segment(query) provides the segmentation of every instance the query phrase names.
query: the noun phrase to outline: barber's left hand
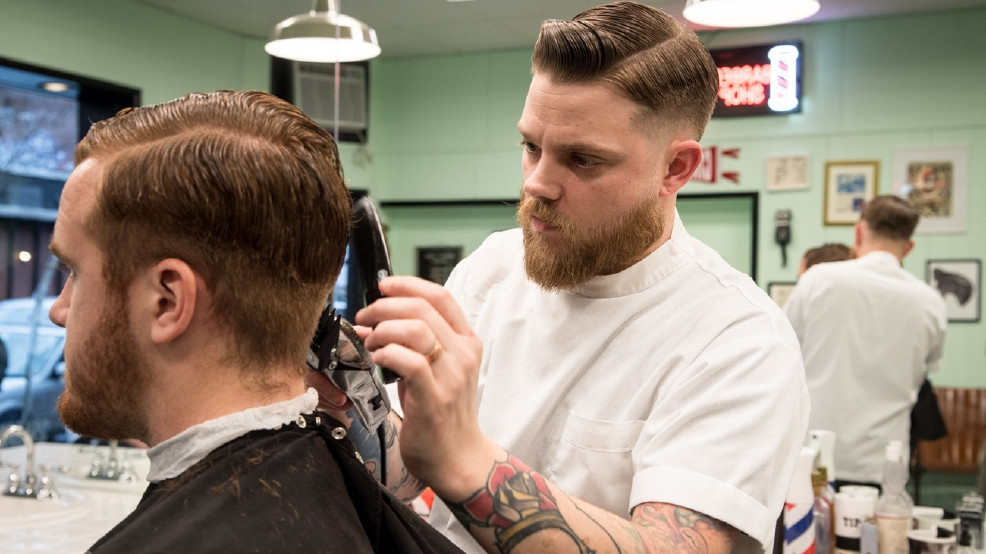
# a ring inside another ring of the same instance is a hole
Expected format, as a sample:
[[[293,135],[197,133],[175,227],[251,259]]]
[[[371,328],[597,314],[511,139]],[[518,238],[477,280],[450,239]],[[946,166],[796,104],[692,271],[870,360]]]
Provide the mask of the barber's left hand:
[[[341,422],[348,424],[349,416],[346,412],[352,407],[352,403],[346,394],[328,379],[328,377],[321,372],[312,370],[306,366],[304,371],[307,385],[316,389],[319,399],[317,409],[327,412]]]
[[[361,326],[373,328],[364,338],[364,346],[373,353],[373,363],[390,369],[402,377],[398,387],[404,419],[400,434],[400,451],[406,468],[416,477],[433,488],[439,496],[452,500],[466,497],[476,489],[471,483],[482,482],[500,449],[482,433],[478,425],[476,403],[478,374],[483,345],[469,325],[462,311],[450,293],[441,285],[415,277],[400,276],[383,279],[379,287],[385,296],[357,313],[356,320]]]

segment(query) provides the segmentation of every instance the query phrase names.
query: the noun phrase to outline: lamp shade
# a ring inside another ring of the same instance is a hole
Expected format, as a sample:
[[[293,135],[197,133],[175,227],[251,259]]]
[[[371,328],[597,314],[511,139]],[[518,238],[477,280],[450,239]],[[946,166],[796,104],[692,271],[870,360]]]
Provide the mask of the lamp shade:
[[[304,62],[350,62],[364,60],[377,56],[381,52],[375,31],[357,19],[338,13],[325,2],[317,0],[311,12],[286,19],[275,26],[265,47],[266,52],[273,56]]]
[[[687,0],[683,13],[684,18],[696,24],[711,27],[732,28],[769,26],[801,20],[814,14],[820,9],[819,0]]]

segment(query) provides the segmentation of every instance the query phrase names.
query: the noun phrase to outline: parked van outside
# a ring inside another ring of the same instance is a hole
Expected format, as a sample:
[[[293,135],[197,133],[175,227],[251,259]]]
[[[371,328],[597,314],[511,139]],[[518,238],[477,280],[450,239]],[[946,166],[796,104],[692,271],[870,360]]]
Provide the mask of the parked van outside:
[[[36,441],[51,441],[66,440],[66,430],[57,413],[57,400],[64,388],[64,360],[65,330],[52,323],[47,315],[55,297],[27,298],[0,300],[0,335],[7,353],[7,365],[5,375],[0,383],[0,428],[16,423],[25,426]]]

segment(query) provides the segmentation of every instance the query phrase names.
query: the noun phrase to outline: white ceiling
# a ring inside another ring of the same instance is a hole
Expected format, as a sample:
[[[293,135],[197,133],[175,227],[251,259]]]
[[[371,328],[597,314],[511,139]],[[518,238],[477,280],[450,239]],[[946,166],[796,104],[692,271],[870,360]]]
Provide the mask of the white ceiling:
[[[385,57],[431,54],[442,54],[499,49],[533,47],[541,21],[549,18],[568,19],[585,9],[603,3],[607,0],[483,0],[461,1],[435,0],[336,0],[340,12],[361,20],[376,30]],[[265,38],[276,23],[289,17],[308,12],[312,6],[311,0],[134,0],[252,37]],[[821,21],[957,9],[986,6],[986,0],[821,0],[821,10],[807,21]],[[679,19],[686,0],[642,0],[648,4],[660,8]]]

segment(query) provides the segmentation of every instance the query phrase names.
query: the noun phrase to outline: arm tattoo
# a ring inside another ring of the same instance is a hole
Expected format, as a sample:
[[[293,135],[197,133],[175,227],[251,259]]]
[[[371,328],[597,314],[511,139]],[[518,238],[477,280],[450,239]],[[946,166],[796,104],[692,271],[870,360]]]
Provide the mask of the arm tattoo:
[[[370,471],[377,480],[382,483],[381,466],[380,462],[381,452],[381,446],[379,438],[375,433],[371,433],[356,416],[354,410],[350,410],[345,413],[353,419],[347,432],[368,471]]]
[[[650,530],[649,536],[657,541],[645,540],[649,543],[654,542],[675,552],[708,552],[716,549],[709,541],[717,542],[724,541],[728,544],[735,540],[738,533],[734,528],[715,519],[689,509],[669,504],[657,503],[641,504],[634,512],[632,522],[643,531]]]
[[[543,477],[510,454],[505,462],[496,462],[490,473],[486,485],[461,503],[447,503],[453,514],[467,529],[472,525],[493,528],[497,546],[501,552],[508,553],[525,539],[541,531],[552,529],[565,533],[582,554],[594,552],[579,537],[562,515],[555,499]]]
[[[383,482],[388,490],[404,502],[412,502],[426,488],[424,484],[410,473],[403,464],[400,455],[398,443],[399,428],[393,424],[390,416],[381,423],[383,427],[383,455],[386,456],[388,474]],[[395,472],[399,470],[395,480]],[[396,417],[392,412],[391,416]]]

